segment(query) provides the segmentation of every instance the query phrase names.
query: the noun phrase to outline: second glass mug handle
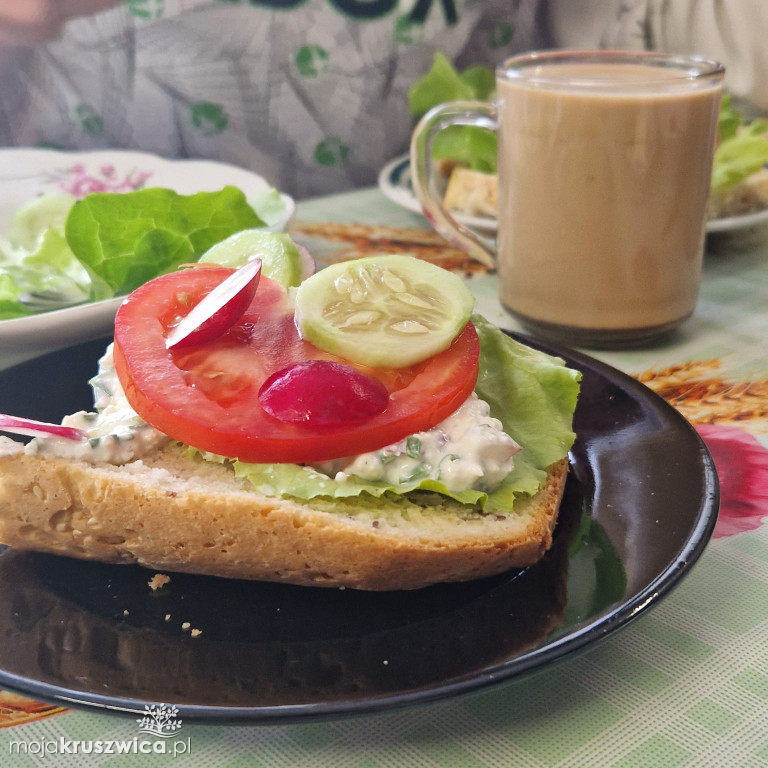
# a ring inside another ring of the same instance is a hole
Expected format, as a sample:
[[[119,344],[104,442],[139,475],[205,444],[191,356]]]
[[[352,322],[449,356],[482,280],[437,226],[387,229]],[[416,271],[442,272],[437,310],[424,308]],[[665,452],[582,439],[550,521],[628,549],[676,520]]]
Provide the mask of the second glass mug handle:
[[[495,268],[495,252],[489,243],[482,240],[476,233],[456,220],[445,205],[435,185],[434,164],[432,160],[432,147],[435,136],[447,127],[458,125],[481,127],[498,132],[497,110],[494,104],[486,102],[466,101],[441,104],[426,113],[417,125],[412,136],[410,151],[411,178],[415,194],[420,203],[425,216],[441,235],[467,252],[473,258],[491,268]]]

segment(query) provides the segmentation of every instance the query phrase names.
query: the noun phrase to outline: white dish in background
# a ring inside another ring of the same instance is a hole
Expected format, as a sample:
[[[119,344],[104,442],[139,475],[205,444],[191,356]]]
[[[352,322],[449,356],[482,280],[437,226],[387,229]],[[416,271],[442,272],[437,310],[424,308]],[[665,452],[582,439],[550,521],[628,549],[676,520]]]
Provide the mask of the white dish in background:
[[[395,159],[383,167],[379,174],[378,181],[381,191],[392,201],[404,208],[422,214],[421,206],[412,188],[410,170],[410,161],[406,155]],[[709,220],[705,228],[708,234],[728,232],[732,232],[768,223],[768,209],[753,212],[725,218]],[[469,216],[454,212],[454,217],[459,223],[488,235],[495,234],[497,230],[497,221],[493,218]]]
[[[216,191],[228,185],[240,188],[249,199],[270,191],[273,187],[258,174],[231,165],[203,160],[169,160],[147,153],[113,150],[89,152],[65,152],[42,149],[0,149],[0,234],[8,233],[15,212],[41,194],[69,193],[79,198],[91,192],[125,192],[147,187],[162,187],[172,189],[180,194],[192,194],[202,191]],[[118,297],[19,318],[0,320],[0,368],[26,357],[112,334],[114,315],[123,299]],[[267,223],[270,230],[283,231],[295,212],[295,202],[288,195],[280,194],[285,209]]]

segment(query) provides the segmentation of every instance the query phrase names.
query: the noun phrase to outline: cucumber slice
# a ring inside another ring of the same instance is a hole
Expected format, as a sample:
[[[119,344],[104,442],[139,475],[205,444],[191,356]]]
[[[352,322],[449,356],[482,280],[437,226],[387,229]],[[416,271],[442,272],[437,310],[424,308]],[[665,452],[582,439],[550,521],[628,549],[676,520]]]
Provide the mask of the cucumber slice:
[[[459,277],[444,269],[413,257],[399,254],[364,258],[335,264],[321,270],[301,283],[296,293],[295,304],[296,323],[303,337],[319,348],[350,361],[374,367],[405,367],[421,361],[446,349],[469,321],[474,305],[474,297]]]
[[[259,229],[248,229],[237,232],[209,248],[200,258],[199,262],[214,263],[231,268],[238,268],[254,258],[260,258],[262,262],[262,274],[286,287],[297,286],[301,281],[303,273],[302,257],[296,245],[287,234],[270,232]]]

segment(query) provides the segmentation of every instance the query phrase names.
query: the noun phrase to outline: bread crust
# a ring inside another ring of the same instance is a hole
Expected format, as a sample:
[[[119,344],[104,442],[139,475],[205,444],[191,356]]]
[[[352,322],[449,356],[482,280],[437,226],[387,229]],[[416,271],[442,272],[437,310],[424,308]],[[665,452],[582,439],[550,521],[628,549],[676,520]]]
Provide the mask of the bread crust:
[[[237,479],[228,465],[191,460],[179,447],[166,447],[125,468],[20,453],[0,457],[0,542],[16,548],[113,563],[138,564],[159,571],[174,571],[305,585],[380,590],[413,589],[444,581],[466,581],[535,563],[550,546],[568,470],[567,458],[550,466],[543,489],[534,497],[519,499],[510,514],[469,514],[460,504],[429,493],[420,504],[395,499],[305,503],[261,495],[245,480]]]

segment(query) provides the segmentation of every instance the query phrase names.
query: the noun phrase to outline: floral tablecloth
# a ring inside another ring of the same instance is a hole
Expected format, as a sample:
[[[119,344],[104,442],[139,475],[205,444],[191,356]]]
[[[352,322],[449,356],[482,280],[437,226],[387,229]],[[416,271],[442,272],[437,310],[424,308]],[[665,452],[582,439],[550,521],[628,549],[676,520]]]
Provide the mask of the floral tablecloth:
[[[657,346],[629,351],[591,354],[643,381],[677,408],[695,425],[713,455],[721,483],[721,512],[713,539],[689,576],[656,608],[596,647],[533,675],[452,700],[370,716],[291,725],[239,726],[180,723],[177,754],[74,754],[73,742],[133,741],[140,727],[135,716],[62,708],[0,691],[0,765],[145,766],[167,763],[228,768],[299,766],[338,768],[563,768],[567,766],[663,766],[768,766],[768,510],[768,233],[755,230],[709,240],[698,310],[679,333]],[[399,208],[373,189],[300,203],[291,230],[323,262],[380,252],[408,252],[464,273],[478,300],[478,311],[505,328],[520,330],[498,303],[494,276],[431,233],[424,219]]]

